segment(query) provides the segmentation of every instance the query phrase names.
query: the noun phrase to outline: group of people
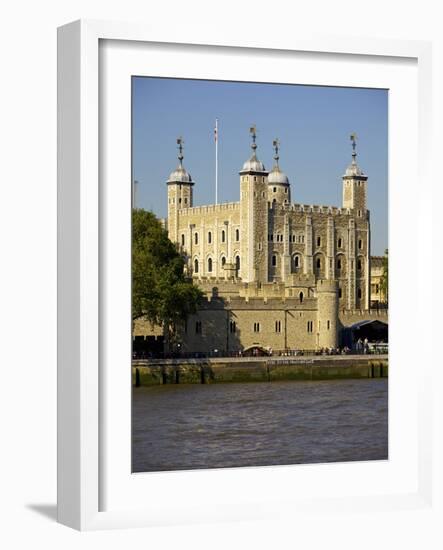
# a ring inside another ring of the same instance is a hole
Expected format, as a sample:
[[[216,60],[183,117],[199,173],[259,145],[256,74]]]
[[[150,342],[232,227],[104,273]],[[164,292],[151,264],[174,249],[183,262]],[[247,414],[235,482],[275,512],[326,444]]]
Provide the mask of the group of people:
[[[360,337],[357,341],[356,344],[356,349],[357,353],[361,353],[365,354],[369,353],[369,342],[367,336],[363,341]]]

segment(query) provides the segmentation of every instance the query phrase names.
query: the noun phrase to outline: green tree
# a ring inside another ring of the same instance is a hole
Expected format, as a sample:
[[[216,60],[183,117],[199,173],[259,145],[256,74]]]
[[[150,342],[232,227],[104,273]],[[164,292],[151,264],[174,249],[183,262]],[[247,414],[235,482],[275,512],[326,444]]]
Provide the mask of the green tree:
[[[153,213],[140,209],[134,209],[132,216],[132,317],[133,321],[141,317],[146,317],[151,323],[165,326],[168,331],[172,335],[175,324],[186,319],[187,315],[195,312],[202,293],[184,274],[184,259],[178,252],[176,247],[169,239],[166,231]]]
[[[383,259],[383,271],[381,276],[380,285],[381,297],[383,302],[388,303],[388,286],[389,282],[388,269],[388,249],[385,250],[385,255]]]

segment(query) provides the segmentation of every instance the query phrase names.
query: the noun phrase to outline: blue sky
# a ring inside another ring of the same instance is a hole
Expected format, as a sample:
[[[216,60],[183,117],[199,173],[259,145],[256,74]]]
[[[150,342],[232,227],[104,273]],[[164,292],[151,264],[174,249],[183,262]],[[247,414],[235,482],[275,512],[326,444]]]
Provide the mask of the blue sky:
[[[257,128],[257,155],[269,171],[273,163],[272,140],[278,136],[280,143],[280,166],[290,179],[293,203],[342,206],[342,176],[351,159],[351,146],[349,136],[354,131],[357,135],[358,163],[368,176],[368,203],[371,213],[372,255],[381,255],[388,244],[388,189],[387,174],[388,146],[388,94],[386,90],[172,79],[133,77],[133,164],[134,178],[139,181],[137,206],[151,210],[161,217],[165,217],[167,212],[166,183],[169,173],[178,165],[176,139],[179,135],[184,137],[184,165],[195,181],[194,205],[215,203],[215,158],[214,131],[215,119],[219,118],[219,202],[239,201],[239,172],[244,162],[251,155],[249,129],[253,123]]]

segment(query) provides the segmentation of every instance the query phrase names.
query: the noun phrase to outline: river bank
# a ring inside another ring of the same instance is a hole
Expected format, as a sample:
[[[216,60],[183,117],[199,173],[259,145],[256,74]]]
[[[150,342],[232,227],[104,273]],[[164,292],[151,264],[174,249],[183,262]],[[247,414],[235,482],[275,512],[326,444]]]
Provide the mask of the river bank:
[[[134,387],[167,384],[202,384],[240,382],[267,382],[291,380],[324,380],[370,378],[388,378],[388,355],[354,355],[350,356],[330,356],[233,358],[146,360],[132,360],[132,380]]]

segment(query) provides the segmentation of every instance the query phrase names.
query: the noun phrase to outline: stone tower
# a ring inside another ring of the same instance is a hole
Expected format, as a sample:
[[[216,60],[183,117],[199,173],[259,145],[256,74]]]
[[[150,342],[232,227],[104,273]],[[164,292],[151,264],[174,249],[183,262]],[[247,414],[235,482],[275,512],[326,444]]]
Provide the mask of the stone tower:
[[[262,162],[257,159],[256,152],[256,126],[250,128],[252,140],[252,156],[244,164],[240,173],[240,213],[241,241],[240,276],[244,282],[252,282],[256,281],[267,282],[268,278],[268,174]]]
[[[337,282],[333,280],[317,280],[318,311],[317,322],[318,348],[333,348],[337,347],[338,341],[338,328],[337,324],[338,316],[338,293]]]
[[[291,204],[291,193],[289,180],[285,173],[281,171],[279,164],[279,140],[275,139],[273,142],[274,152],[274,165],[268,176],[268,201],[271,207],[275,205]]]
[[[355,209],[357,217],[364,217],[367,209],[367,176],[363,174],[363,173],[356,161],[356,134],[350,134],[353,150],[351,163],[346,170],[345,174],[343,177],[343,207],[346,208]]]
[[[177,141],[179,152],[178,158],[179,164],[177,168],[171,173],[167,181],[168,189],[168,235],[170,240],[174,242],[179,242],[178,233],[178,210],[193,206],[193,187],[194,183],[191,176],[183,166],[183,140],[180,136]]]

